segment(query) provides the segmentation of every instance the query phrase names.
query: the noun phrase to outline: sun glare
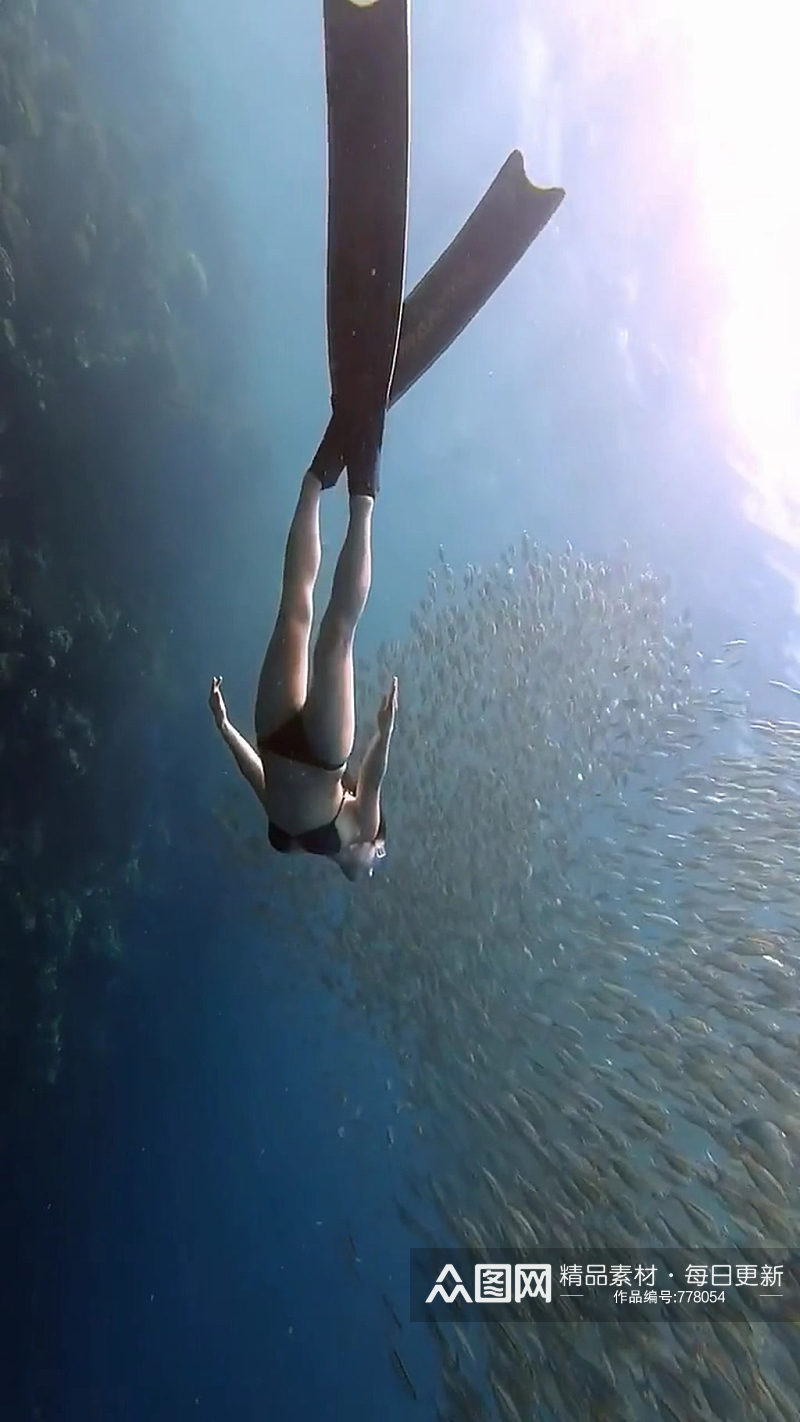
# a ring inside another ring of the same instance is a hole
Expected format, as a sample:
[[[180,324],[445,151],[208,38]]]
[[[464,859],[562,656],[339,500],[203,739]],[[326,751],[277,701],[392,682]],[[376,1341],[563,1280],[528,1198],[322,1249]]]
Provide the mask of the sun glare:
[[[796,18],[791,7],[776,4],[736,6],[713,0],[680,0],[690,89],[700,225],[718,279],[723,313],[718,334],[719,379],[729,421],[741,442],[743,457],[737,466],[750,483],[749,515],[767,531],[800,549],[800,258],[800,186],[797,179],[797,136],[800,131],[800,92],[796,63]]]
[[[587,130],[615,90],[633,95],[627,121],[628,160],[633,197],[643,213],[669,190],[691,202],[685,231],[692,234],[690,248],[675,255],[686,271],[686,302],[700,296],[700,306],[680,313],[695,322],[700,360],[697,383],[726,437],[726,455],[743,482],[748,518],[796,552],[800,552],[800,192],[797,153],[800,130],[800,80],[797,63],[800,11],[783,0],[766,0],[757,6],[740,0],[566,0],[548,50],[528,0],[517,0],[519,74],[529,141],[541,150],[545,114],[563,98],[552,67],[558,46],[573,47],[571,113]]]

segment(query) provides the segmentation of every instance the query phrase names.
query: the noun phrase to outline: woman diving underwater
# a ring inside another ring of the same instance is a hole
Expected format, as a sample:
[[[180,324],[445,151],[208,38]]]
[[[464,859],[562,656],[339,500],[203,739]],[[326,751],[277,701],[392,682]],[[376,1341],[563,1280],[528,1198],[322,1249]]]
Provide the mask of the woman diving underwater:
[[[351,881],[370,876],[387,846],[381,796],[397,709],[397,681],[394,677],[377,713],[377,728],[356,775],[349,763],[355,739],[354,638],[371,585],[371,530],[386,412],[452,342],[501,283],[561,203],[563,189],[538,189],[527,180],[521,155],[514,151],[456,238],[403,303],[407,218],[409,108],[408,87],[408,0],[324,0],[324,26],[328,115],[328,207],[327,320],[332,413],[324,438],[304,478],[286,546],[280,604],[258,682],[255,709],[256,749],[230,723],[217,676],[212,681],[209,704],[219,730],[268,815],[270,844],[280,852],[299,850],[331,858]],[[350,519],[309,668],[314,589],[321,561],[320,498],[347,468]]]

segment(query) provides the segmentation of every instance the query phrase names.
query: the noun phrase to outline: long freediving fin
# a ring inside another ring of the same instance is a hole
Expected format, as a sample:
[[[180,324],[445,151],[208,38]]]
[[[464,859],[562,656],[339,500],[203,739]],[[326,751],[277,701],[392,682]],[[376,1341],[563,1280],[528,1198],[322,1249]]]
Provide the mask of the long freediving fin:
[[[397,359],[390,389],[389,405],[393,405],[448,348],[499,287],[553,215],[566,194],[562,188],[541,189],[533,185],[526,176],[522,154],[517,149],[510,154],[486,193],[444,253],[422,278],[404,302]]]
[[[413,289],[403,304],[398,350],[389,395],[389,406],[393,405],[447,349],[492,296],[554,214],[565,196],[563,188],[538,188],[527,179],[522,155],[517,149],[510,154],[487,191],[449,246]],[[331,456],[329,483],[334,483],[345,462],[340,457],[338,471],[335,464],[338,439],[332,418],[321,448],[327,447]]]
[[[346,463],[351,492],[375,493],[386,409],[398,345],[404,279],[407,225],[409,121],[408,0],[382,0],[366,5],[347,0],[324,0],[324,21],[328,118],[328,237],[327,304],[328,348],[333,416],[311,467],[324,486],[333,481]]]

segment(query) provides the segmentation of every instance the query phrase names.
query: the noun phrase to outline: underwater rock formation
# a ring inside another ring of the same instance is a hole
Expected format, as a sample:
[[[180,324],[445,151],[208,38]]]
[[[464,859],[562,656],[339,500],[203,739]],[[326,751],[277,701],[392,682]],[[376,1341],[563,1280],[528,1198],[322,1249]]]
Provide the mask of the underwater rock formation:
[[[200,253],[208,235],[216,271],[234,264],[215,192],[205,175],[187,105],[169,73],[168,11],[161,5],[97,6],[90,0],[7,0],[0,11],[0,481],[5,541],[0,549],[0,738],[4,768],[2,886],[4,951],[0,955],[0,1065],[7,1099],[23,1100],[33,1084],[54,1082],[67,1046],[91,1038],[91,1024],[76,1026],[92,997],[87,984],[103,984],[123,950],[119,928],[132,894],[143,890],[138,839],[146,752],[132,727],[121,766],[114,728],[154,693],[165,662],[159,617],[142,592],[141,568],[125,557],[132,539],[123,509],[134,506],[141,517],[135,546],[154,586],[163,569],[156,509],[145,471],[157,465],[156,451],[176,418],[234,438],[230,383],[236,382],[237,360],[229,335],[245,321],[228,284],[222,317]],[[179,272],[191,322],[166,300]],[[111,762],[120,787],[119,803],[110,819],[106,792]],[[152,88],[153,102],[142,106],[140,94]],[[194,217],[205,195],[205,218]]]

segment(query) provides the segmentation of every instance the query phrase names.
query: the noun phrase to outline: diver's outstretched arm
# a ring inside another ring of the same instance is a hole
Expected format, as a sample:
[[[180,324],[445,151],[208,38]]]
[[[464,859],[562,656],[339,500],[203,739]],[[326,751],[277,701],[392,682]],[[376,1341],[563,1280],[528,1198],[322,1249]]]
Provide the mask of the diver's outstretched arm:
[[[360,826],[366,840],[374,841],[378,835],[380,826],[380,797],[381,787],[387,771],[389,750],[394,729],[397,705],[397,678],[393,678],[392,686],[387,696],[383,698],[378,715],[378,728],[366,751],[359,770],[356,797],[356,810]]]
[[[257,752],[226,717],[219,726],[223,739],[231,751],[242,774],[251,786],[259,800],[263,800],[265,788],[265,775],[262,761]]]
[[[356,794],[356,813],[361,832],[365,841],[372,842],[378,836],[381,818],[380,801],[381,786],[387,770],[389,747],[391,735],[378,730],[367,748],[359,772]]]

